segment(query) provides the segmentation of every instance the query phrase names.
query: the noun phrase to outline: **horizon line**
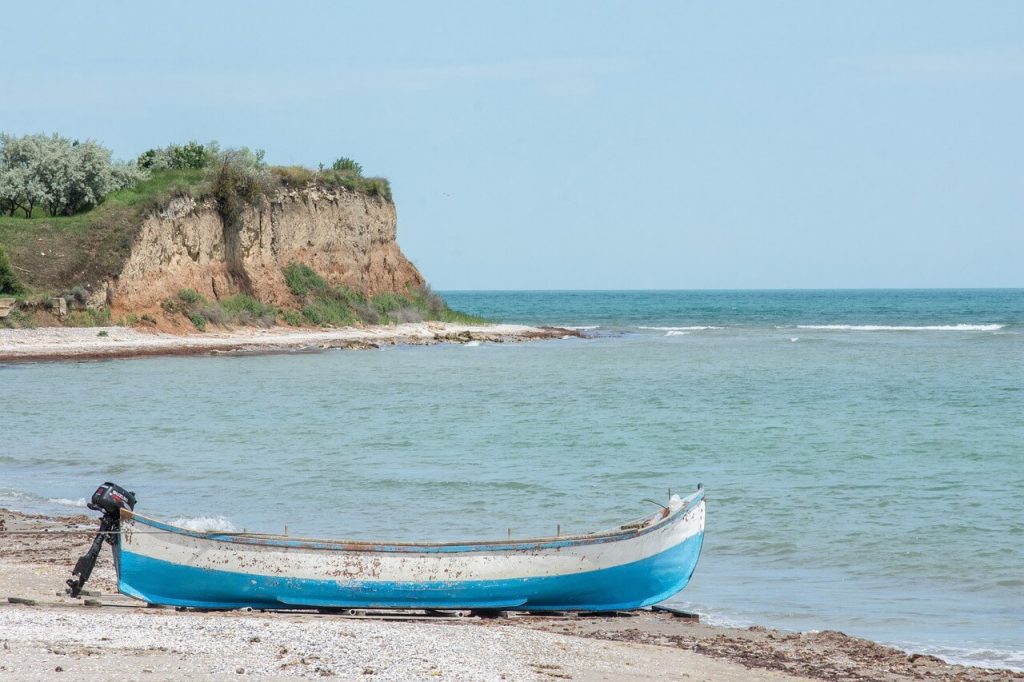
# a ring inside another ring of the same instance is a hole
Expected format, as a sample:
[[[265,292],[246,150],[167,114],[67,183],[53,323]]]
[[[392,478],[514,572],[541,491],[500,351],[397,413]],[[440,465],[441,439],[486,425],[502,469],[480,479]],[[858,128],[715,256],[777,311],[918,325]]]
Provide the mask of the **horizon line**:
[[[751,288],[742,287],[730,288],[631,288],[615,289],[563,288],[532,288],[514,289],[504,288],[484,289],[438,288],[435,291],[454,293],[500,293],[523,292],[546,293],[597,293],[666,292],[789,292],[796,291],[815,292],[898,291],[991,291],[1024,292],[1024,285],[1015,287],[833,287]]]

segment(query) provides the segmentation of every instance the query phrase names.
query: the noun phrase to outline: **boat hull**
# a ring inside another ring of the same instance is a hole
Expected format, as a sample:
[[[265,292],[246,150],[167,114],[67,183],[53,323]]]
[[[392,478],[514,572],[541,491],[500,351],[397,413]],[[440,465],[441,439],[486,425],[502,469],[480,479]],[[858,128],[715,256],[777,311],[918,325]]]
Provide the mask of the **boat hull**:
[[[191,532],[129,513],[123,518],[119,557],[119,590],[150,603],[214,609],[253,608],[365,608],[551,610],[597,611],[640,608],[668,598],[686,586],[697,564],[703,540],[705,506],[701,495],[654,525],[640,530],[610,534],[523,542],[456,545],[383,545],[296,540]]]

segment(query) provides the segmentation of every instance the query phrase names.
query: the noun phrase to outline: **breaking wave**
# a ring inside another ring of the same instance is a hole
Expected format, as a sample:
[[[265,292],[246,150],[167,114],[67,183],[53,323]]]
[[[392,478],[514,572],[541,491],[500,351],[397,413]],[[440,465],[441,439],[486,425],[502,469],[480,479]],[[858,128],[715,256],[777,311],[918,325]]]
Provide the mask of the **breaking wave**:
[[[1024,650],[1004,649],[985,647],[960,647],[923,644],[911,642],[897,642],[896,646],[910,652],[917,652],[936,656],[951,664],[978,666],[989,668],[1003,668],[1015,671],[1024,671]]]
[[[227,532],[232,532],[237,530],[236,526],[230,521],[222,516],[211,517],[203,516],[198,517],[180,517],[170,522],[169,524],[198,532],[208,532],[212,531]]]
[[[46,501],[54,505],[82,508],[86,508],[88,501],[84,498],[73,499],[63,498],[51,498]]]

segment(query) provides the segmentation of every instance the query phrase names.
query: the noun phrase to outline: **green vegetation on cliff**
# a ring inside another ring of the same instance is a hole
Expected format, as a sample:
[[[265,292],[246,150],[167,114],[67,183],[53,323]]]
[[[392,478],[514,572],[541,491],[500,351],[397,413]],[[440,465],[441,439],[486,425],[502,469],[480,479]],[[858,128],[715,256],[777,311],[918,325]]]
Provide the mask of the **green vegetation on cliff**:
[[[222,150],[216,143],[175,145],[147,150],[133,163],[113,162],[109,151],[91,140],[81,144],[58,136],[37,135],[20,138],[0,134],[0,244],[19,273],[19,281],[30,293],[51,295],[72,287],[94,283],[118,274],[143,218],[163,208],[176,196],[190,196],[198,201],[213,197],[226,224],[236,221],[246,206],[255,206],[278,190],[318,185],[330,189],[342,188],[391,201],[390,185],[385,178],[363,177],[361,165],[349,159],[339,159],[332,167],[315,170],[299,166],[277,167],[265,165],[263,151],[244,148]]]
[[[168,170],[151,173],[149,177],[133,186],[109,193],[99,205],[76,215],[52,217],[38,214],[46,212],[36,207],[30,218],[5,216],[0,217],[0,248],[5,249],[22,283],[30,290],[40,295],[54,294],[73,287],[102,280],[118,273],[144,216],[164,205],[176,195],[186,194],[202,183],[206,172],[199,170]]]
[[[300,166],[268,167],[262,150],[222,149],[215,143],[201,144],[196,141],[147,150],[132,163],[115,162],[109,151],[91,140],[81,144],[56,136],[0,136],[0,293],[30,298],[5,325],[110,323],[110,311],[96,298],[97,286],[120,273],[146,218],[165,210],[174,198],[185,197],[214,204],[227,230],[240,230],[246,210],[263,207],[268,198],[283,191],[310,188],[350,191],[390,203],[391,187],[385,178],[364,176],[361,164],[345,156],[315,170]],[[210,325],[247,325],[340,326],[356,324],[390,324],[428,320],[474,323],[485,321],[453,311],[426,286],[371,296],[343,285],[334,285],[305,265],[291,262],[283,273],[295,302],[277,309],[243,293],[217,301],[209,300],[188,288],[160,305],[168,319],[185,319],[202,331]],[[122,312],[119,324],[158,324],[146,311]]]
[[[0,295],[15,295],[23,293],[23,289],[9,262],[3,249],[0,247]]]
[[[339,327],[363,324],[388,325],[429,320],[469,324],[483,324],[486,320],[451,310],[441,297],[431,291],[429,287],[408,288],[405,294],[385,293],[369,298],[343,285],[331,286],[326,280],[305,264],[291,263],[284,270],[283,274],[290,290],[298,302],[299,308],[273,308],[243,293],[214,303],[193,289],[181,289],[175,298],[164,301],[162,307],[166,313],[184,315],[199,331],[206,331],[210,325],[274,326],[280,320],[291,326]]]

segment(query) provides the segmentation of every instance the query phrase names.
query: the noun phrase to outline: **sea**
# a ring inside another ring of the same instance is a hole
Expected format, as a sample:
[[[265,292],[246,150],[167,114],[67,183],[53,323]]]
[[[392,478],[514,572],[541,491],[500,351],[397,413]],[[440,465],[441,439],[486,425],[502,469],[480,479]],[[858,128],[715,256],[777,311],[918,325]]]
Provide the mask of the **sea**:
[[[582,336],[525,343],[480,343],[262,355],[228,355],[0,365],[0,505],[37,513],[80,513],[95,486],[110,479],[137,492],[139,511],[198,527],[357,538],[457,540],[598,530],[656,509],[655,504],[704,484],[709,502],[704,552],[692,582],[668,603],[697,612],[713,624],[841,631],[961,663],[1024,669],[1024,290],[669,291],[550,291],[444,292],[451,307],[496,321],[572,327]]]

